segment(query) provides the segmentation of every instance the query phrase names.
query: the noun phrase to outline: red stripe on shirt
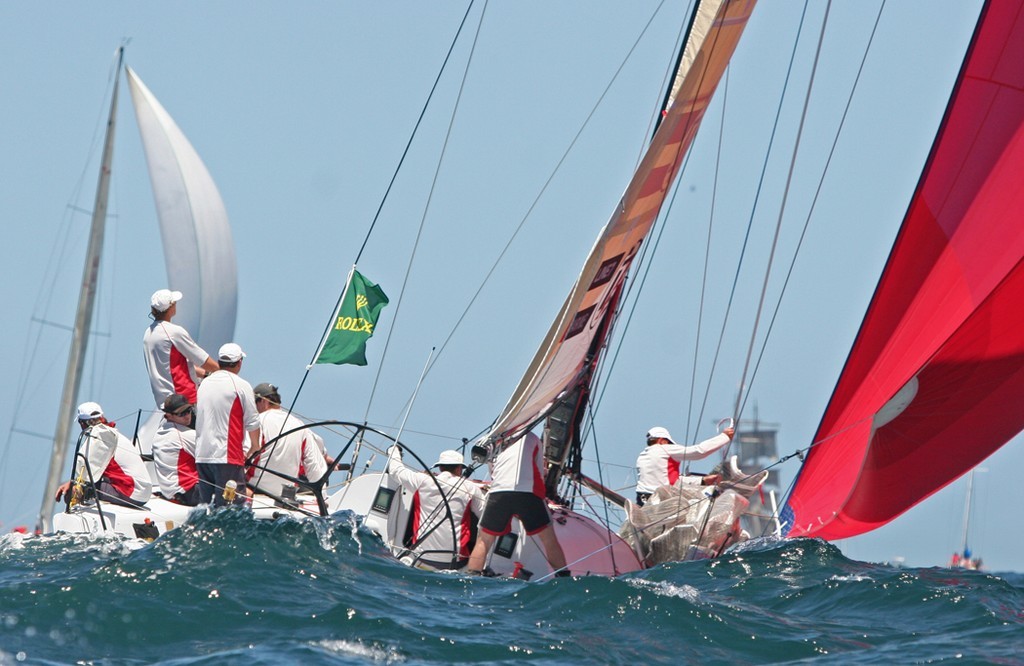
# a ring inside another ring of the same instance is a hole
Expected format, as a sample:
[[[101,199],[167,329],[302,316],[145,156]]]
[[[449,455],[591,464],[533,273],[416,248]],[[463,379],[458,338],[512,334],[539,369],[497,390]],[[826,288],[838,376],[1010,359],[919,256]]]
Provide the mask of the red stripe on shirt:
[[[233,402],[229,418],[227,444],[227,464],[244,465],[245,459],[243,443],[245,438],[245,432],[243,424],[243,409],[241,401],[237,395]]]
[[[170,350],[169,370],[175,393],[179,393],[185,397],[189,403],[194,404],[197,402],[197,389],[190,372],[190,363],[186,357],[172,344]]]
[[[117,491],[127,497],[131,497],[135,488],[135,482],[133,478],[121,468],[115,459],[111,459],[106,469],[103,474]]]
[[[411,545],[416,545],[419,540],[419,532],[421,524],[421,507],[419,491],[418,491],[414,493],[412,500],[412,512],[413,516],[412,531],[412,541]]]
[[[178,453],[177,467],[178,485],[185,491],[190,490],[198,481],[197,469],[194,456],[181,448]]]
[[[542,471],[538,465],[539,450],[539,446],[540,439],[535,447],[529,458],[533,473],[533,494],[542,499],[546,497],[546,489]]]
[[[679,469],[680,471],[680,462],[668,457],[667,463],[668,467],[668,479],[669,485],[674,485],[680,476]]]

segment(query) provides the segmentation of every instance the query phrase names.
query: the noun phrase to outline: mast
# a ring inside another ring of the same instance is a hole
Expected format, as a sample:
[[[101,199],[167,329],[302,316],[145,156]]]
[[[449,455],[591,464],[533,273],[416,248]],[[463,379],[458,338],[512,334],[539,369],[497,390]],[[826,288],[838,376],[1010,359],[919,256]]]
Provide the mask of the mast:
[[[970,515],[973,492],[973,482],[975,470],[972,469],[968,476],[967,490],[966,494],[964,514],[962,544],[960,552],[965,559],[968,555],[968,535],[970,519]]]
[[[53,497],[59,484],[67,450],[74,407],[78,400],[78,396],[92,321],[104,235],[114,142],[119,81],[124,49],[120,46],[110,109],[106,129],[104,145],[79,298],[54,438],[53,447],[37,524],[37,528],[45,532],[51,531],[54,501]]]

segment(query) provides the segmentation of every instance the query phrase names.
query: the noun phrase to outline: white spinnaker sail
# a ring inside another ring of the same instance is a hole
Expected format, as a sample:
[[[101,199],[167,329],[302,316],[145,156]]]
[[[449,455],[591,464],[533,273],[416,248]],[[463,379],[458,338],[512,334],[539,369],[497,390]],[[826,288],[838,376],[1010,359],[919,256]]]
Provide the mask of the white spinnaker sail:
[[[705,0],[695,11],[682,58],[671,88],[670,101],[663,120],[611,220],[601,231],[578,279],[520,383],[486,438],[494,441],[514,437],[546,415],[560,397],[576,386],[587,374],[587,357],[598,334],[607,335],[608,329],[602,324],[613,309],[633,259],[650,231],[696,133],[708,104],[729,62],[754,7],[756,0]]]
[[[201,347],[212,353],[222,344],[233,339],[237,308],[237,268],[230,226],[222,199],[207,169],[192,146],[173,120],[134,72],[128,67],[126,71],[138,125],[142,137],[161,230],[169,287],[185,294],[175,320],[188,330]]]

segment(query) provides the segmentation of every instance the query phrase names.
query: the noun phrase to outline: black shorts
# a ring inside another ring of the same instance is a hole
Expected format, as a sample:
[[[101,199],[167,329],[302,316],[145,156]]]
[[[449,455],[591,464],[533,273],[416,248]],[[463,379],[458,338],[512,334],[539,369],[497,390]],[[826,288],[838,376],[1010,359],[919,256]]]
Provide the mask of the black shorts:
[[[534,535],[552,523],[543,499],[531,493],[514,491],[497,491],[488,494],[486,504],[478,526],[481,530],[492,535],[502,535],[510,531],[512,516],[519,517],[528,535]]]
[[[202,503],[202,500],[200,488],[202,484],[196,483],[189,490],[175,494],[171,500],[176,503],[188,506],[196,506]]]
[[[224,463],[197,463],[199,495],[202,503],[220,506],[227,504],[223,495],[223,491],[228,481],[233,479],[236,483],[236,494],[233,504],[244,504],[246,500],[246,476],[244,466]]]

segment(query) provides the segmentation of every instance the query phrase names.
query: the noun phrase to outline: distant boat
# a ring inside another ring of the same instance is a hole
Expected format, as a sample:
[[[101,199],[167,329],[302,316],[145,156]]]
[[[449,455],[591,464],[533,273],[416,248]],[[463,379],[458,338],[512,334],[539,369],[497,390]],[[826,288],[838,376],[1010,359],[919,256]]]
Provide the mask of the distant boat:
[[[219,193],[209,173],[187,139],[135,72],[125,68],[146,156],[161,229],[169,286],[188,294],[179,311],[177,321],[186,327],[201,346],[212,350],[233,338],[237,307],[237,269],[229,221]],[[148,513],[105,505],[78,506],[75,510],[54,515],[54,496],[62,478],[67,478],[67,449],[75,416],[74,407],[82,400],[79,391],[90,332],[107,215],[107,197],[112,169],[120,77],[125,52],[119,49],[83,277],[51,457],[38,520],[38,530],[99,531],[108,528],[134,535],[142,528],[148,535],[155,525],[162,530],[183,520],[188,508],[158,499],[151,500]]]
[[[973,499],[975,470],[972,469],[968,476],[966,492],[961,545],[960,550],[952,555],[949,566],[953,568],[964,568],[974,570],[980,570],[982,566],[982,559],[978,556],[974,555],[969,545],[969,538]]]

